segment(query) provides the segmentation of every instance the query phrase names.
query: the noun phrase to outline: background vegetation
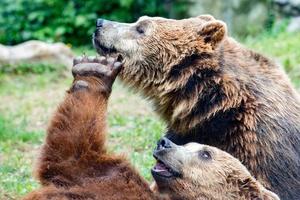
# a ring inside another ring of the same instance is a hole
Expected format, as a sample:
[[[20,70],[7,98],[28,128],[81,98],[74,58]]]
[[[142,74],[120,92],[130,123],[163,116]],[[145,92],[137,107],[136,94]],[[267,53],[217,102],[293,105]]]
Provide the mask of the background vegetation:
[[[195,16],[204,13],[209,13],[218,18],[225,20],[232,33],[238,36],[256,35],[264,30],[271,30],[278,21],[282,24],[281,18],[289,18],[295,14],[295,10],[300,12],[299,8],[291,3],[289,4],[293,0],[229,0],[225,1],[221,0],[215,0],[211,1],[203,0],[84,0],[13,0],[0,0],[0,43],[12,45],[31,39],[35,39],[53,42],[59,41],[78,46],[83,45],[90,44],[90,36],[94,30],[94,23],[98,17],[126,22],[132,22],[143,15],[169,17],[170,18],[183,18],[191,15]],[[279,2],[285,2],[286,6],[280,6]]]
[[[19,43],[26,40],[33,39],[43,40],[52,42],[55,41],[61,41],[75,45],[80,45],[90,43],[90,38],[95,26],[95,22],[98,17],[114,20],[120,20],[126,22],[131,22],[135,20],[140,16],[145,15],[170,17],[172,16],[181,17],[186,16],[189,4],[186,0],[168,1],[170,0],[90,0],[86,1],[78,0],[13,0],[0,0],[0,43],[11,44]]]
[[[63,97],[65,91],[69,86],[72,80],[70,73],[63,68],[58,68],[49,64],[43,64],[32,66],[25,63],[11,68],[0,68],[0,200],[16,199],[39,186],[32,176],[32,169],[45,135],[45,130],[49,117]],[[46,41],[62,41],[71,44],[76,54],[80,54],[84,51],[91,56],[96,53],[84,45],[90,42],[90,35],[94,29],[94,21],[99,16],[114,20],[133,21],[141,15],[146,14],[180,18],[189,15],[191,4],[183,1],[160,0],[92,0],[88,1],[72,0],[14,0],[0,0],[0,43],[9,44],[15,44],[30,39],[38,39]],[[136,167],[147,180],[151,180],[150,169],[154,162],[151,152],[157,140],[164,133],[165,125],[153,112],[150,104],[137,94],[130,91],[118,81],[114,86],[109,108],[109,120],[110,134],[108,139],[110,150],[114,152],[125,153]],[[289,16],[282,19],[283,23],[275,23],[275,19],[270,16],[274,22],[264,24],[263,29],[258,32],[251,31],[241,34],[234,32],[246,46],[270,56],[281,63],[296,87],[300,89],[300,33],[287,33],[286,29]],[[247,9],[248,4],[241,4],[243,9]],[[213,12],[220,8],[212,7]]]

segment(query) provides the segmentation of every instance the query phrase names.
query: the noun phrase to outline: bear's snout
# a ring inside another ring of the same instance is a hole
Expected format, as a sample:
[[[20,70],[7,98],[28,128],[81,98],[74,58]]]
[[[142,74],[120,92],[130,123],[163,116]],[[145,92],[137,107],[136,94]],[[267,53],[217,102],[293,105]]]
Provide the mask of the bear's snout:
[[[96,27],[99,28],[103,27],[104,19],[98,18],[96,21]]]
[[[164,137],[162,138],[157,142],[157,146],[155,150],[157,151],[170,148],[177,146],[168,139],[169,138]]]

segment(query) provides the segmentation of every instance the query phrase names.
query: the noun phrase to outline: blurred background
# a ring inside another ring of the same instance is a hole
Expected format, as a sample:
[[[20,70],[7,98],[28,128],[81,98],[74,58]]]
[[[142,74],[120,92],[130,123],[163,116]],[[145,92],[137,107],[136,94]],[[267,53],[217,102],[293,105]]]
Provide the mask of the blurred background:
[[[300,88],[300,0],[154,0],[0,0],[0,7],[0,199],[15,199],[38,187],[38,183],[32,178],[32,168],[43,140],[48,120],[57,105],[62,99],[65,91],[72,81],[70,74],[70,64],[73,56],[82,54],[95,55],[91,45],[91,36],[95,27],[95,22],[98,17],[126,22],[133,22],[143,15],[168,17],[177,19],[206,14],[211,14],[215,17],[226,22],[231,35],[246,46],[264,54],[278,61],[283,67],[296,87]],[[151,105],[142,98],[117,82],[114,87],[109,109],[109,124],[110,128],[109,145],[111,151],[126,153],[132,162],[147,180],[151,180],[150,168],[153,163],[151,152],[157,139],[164,133],[164,123],[152,112]]]
[[[197,15],[205,13],[209,13],[226,22],[232,34],[243,37],[251,35],[254,36],[263,32],[277,32],[285,30],[292,31],[299,30],[300,0],[228,0],[224,1],[220,0],[126,0],[21,0],[1,0],[0,6],[0,43],[12,45],[31,39],[35,39],[52,42],[60,41],[74,45],[85,45],[90,42],[90,36],[94,30],[95,20],[99,17],[126,22],[133,22],[143,15],[156,16],[160,16],[178,19]]]

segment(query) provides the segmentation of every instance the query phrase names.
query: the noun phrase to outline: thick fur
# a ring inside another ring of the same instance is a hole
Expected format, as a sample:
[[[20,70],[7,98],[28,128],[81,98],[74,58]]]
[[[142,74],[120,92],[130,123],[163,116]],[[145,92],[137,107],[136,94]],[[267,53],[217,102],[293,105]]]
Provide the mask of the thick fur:
[[[68,200],[72,199],[81,200],[103,199],[108,200],[141,200],[139,199],[150,200],[157,199],[150,190],[148,185],[144,179],[135,171],[125,158],[108,153],[105,146],[107,103],[111,87],[104,82],[104,78],[100,79],[95,77],[83,77],[77,76],[72,87],[67,93],[65,100],[58,108],[52,119],[47,132],[47,136],[35,171],[36,175],[42,186],[41,188],[27,195],[23,200]]]
[[[151,170],[157,185],[157,190],[161,192],[170,195],[171,199],[223,200],[252,200],[256,199],[267,200],[279,200],[278,196],[261,185],[238,160],[226,152],[211,146],[194,143],[189,143],[183,146],[176,145],[166,138],[162,138],[158,143],[156,150],[154,152],[155,157],[159,160],[160,166],[163,165],[168,167],[177,172],[173,177],[166,178],[160,175],[160,171]]]
[[[107,104],[113,82],[116,75],[116,70],[111,72],[108,67],[104,68],[97,63],[79,63],[73,69],[73,73],[76,77],[71,88],[67,93],[64,101],[58,108],[51,121],[36,169],[36,175],[42,186],[41,188],[27,195],[23,200],[67,200],[71,199],[82,200],[104,199],[109,200],[156,200],[184,199],[188,200],[197,199],[228,199],[251,199],[260,198],[266,200],[278,200],[277,195],[267,190],[255,180],[241,163],[230,155],[216,148],[198,144],[190,144],[184,147],[176,146],[175,151],[163,154],[166,160],[181,164],[179,168],[182,172],[183,177],[167,184],[167,190],[161,191],[165,194],[150,191],[149,186],[133,168],[125,158],[108,153],[105,147]],[[211,159],[208,163],[198,158],[197,151],[210,151]],[[116,65],[110,62],[111,67]],[[102,59],[103,63],[107,61]],[[177,153],[184,150],[185,152]]]
[[[120,24],[116,22],[105,22],[100,30],[96,31],[94,41],[96,49],[100,52],[102,46],[111,47],[124,57],[124,66],[120,77],[125,83],[141,92],[148,98],[152,100],[157,111],[166,122],[168,126],[167,137],[178,144],[184,144],[193,141],[214,146],[226,151],[240,160],[263,185],[275,192],[284,200],[300,199],[300,100],[299,96],[284,73],[279,66],[265,57],[246,48],[227,36],[225,24],[208,15],[181,20],[170,20],[162,18],[154,18],[144,17],[133,24]],[[143,34],[137,35],[135,26],[143,30]],[[123,35],[116,35],[119,31]],[[122,43],[128,42],[127,46]],[[121,30],[115,32],[116,28]]]

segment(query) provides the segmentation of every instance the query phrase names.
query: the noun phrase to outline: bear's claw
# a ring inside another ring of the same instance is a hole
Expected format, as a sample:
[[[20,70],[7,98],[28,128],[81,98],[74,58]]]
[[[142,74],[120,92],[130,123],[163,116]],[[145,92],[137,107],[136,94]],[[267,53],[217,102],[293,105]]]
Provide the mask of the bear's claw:
[[[80,56],[82,57],[78,57],[73,60],[73,64],[72,73],[74,77],[78,75],[83,76],[95,76],[101,78],[108,78],[114,81],[118,73],[120,72],[122,64],[121,62],[117,61],[117,59],[112,57],[107,57],[107,58],[102,56],[100,57],[88,56],[90,57],[84,56]]]

